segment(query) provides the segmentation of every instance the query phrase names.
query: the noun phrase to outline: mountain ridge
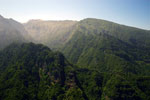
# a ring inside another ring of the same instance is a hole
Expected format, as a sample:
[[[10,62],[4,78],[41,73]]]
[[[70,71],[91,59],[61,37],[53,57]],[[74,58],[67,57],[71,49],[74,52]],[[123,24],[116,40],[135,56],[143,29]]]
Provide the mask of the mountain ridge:
[[[14,99],[19,100],[25,99],[30,100],[95,100],[149,100],[150,98],[149,93],[150,95],[150,66],[150,31],[130,27],[126,26],[103,20],[97,19],[88,18],[77,22],[67,21],[32,21],[28,23],[24,24],[25,31],[32,37],[26,41],[22,41],[22,38],[27,38],[19,31],[22,25],[14,20],[6,19],[14,27],[7,27],[4,29],[8,31],[8,36],[5,31],[0,33],[0,42],[3,48],[0,52],[0,99],[5,100],[10,100]],[[3,37],[8,37],[12,36],[18,36],[12,40],[20,39],[15,42],[8,38],[7,41],[3,41]],[[5,24],[1,24],[2,22],[0,17],[0,24],[2,29],[5,25]],[[23,43],[25,42],[29,42],[31,41],[34,43]],[[6,46],[3,42],[9,43]],[[14,31],[9,31],[12,29],[20,32]],[[6,23],[6,26],[10,25]]]
[[[24,28],[22,24],[12,19],[8,19],[1,16],[0,19],[0,49],[2,49],[9,45],[10,44],[14,42],[26,42],[30,40],[28,39],[31,39],[29,35]]]
[[[35,21],[31,21],[25,24],[24,23],[25,28],[32,37],[37,43],[42,43],[50,47],[51,48],[56,48],[58,44],[58,46],[59,46],[65,43],[71,35],[72,33],[73,28],[77,22],[75,21],[39,21],[33,20]]]

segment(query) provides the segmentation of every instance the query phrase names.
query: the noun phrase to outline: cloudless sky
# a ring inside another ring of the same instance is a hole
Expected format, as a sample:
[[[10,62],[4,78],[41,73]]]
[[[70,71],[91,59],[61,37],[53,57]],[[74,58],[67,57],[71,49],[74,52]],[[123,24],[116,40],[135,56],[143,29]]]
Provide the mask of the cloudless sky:
[[[0,0],[0,15],[1,15],[7,18],[12,18],[20,22],[25,22],[31,19],[35,19],[52,20],[81,20],[85,18],[94,18],[103,19],[111,21],[118,23],[141,28],[150,30],[150,0]]]

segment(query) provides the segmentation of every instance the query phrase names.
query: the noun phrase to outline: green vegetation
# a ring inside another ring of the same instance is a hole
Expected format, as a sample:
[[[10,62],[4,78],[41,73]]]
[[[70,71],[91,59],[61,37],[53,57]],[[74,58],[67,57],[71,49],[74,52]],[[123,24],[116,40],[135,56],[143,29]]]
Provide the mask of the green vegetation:
[[[69,61],[78,65],[80,69],[84,69],[78,75],[80,81],[81,79],[81,84],[90,100],[106,99],[107,100],[111,99],[116,100],[149,100],[149,96],[148,94],[150,91],[148,84],[149,83],[150,71],[150,32],[148,31],[130,27],[125,26],[102,20],[94,19],[86,19],[79,22],[74,34],[71,39],[67,42],[61,50]],[[95,84],[98,78],[95,80],[95,73],[99,76],[101,81],[97,83],[102,84],[102,85]],[[139,81],[138,77],[141,77],[142,83]],[[139,84],[142,85],[143,86],[139,86]]]
[[[74,34],[71,39],[67,42],[61,50],[68,59],[70,61],[78,65],[83,68],[89,68],[98,70],[101,72],[122,72],[127,74],[131,73],[138,74],[149,74],[150,68],[149,69],[150,63],[150,40],[149,42],[150,37],[150,33],[148,33],[148,31],[138,29],[120,25],[113,23],[101,20],[93,19],[86,19],[82,21],[81,21],[78,26]],[[124,34],[127,36],[125,37],[119,36],[115,36],[115,32],[111,30],[116,30],[116,31],[120,36],[120,34]],[[139,41],[137,40],[141,40],[143,42],[132,43],[134,42],[130,41],[130,39]],[[136,35],[132,37],[131,36],[131,35],[132,34]],[[119,30],[115,29],[116,27],[121,30]],[[128,29],[130,31],[125,31],[125,29],[127,30]],[[140,38],[141,39],[136,39],[136,37]],[[112,26],[112,28],[108,27]],[[138,32],[137,30],[139,30],[139,34]],[[130,38],[129,37],[131,38],[129,39],[126,38]]]
[[[56,42],[54,37],[52,40],[46,35],[43,37],[48,37],[46,41],[40,40],[37,42],[44,41],[43,43],[54,49],[60,50],[63,54],[57,51],[54,52],[47,47],[41,44],[27,43],[14,43],[10,45],[4,49],[0,51],[0,100],[150,100],[150,35],[150,31],[143,30],[114,23],[102,20],[94,19],[86,19],[79,22],[72,23],[70,31],[70,24],[66,30],[66,26],[62,27],[54,32],[58,32]],[[50,22],[57,28],[58,28],[59,24],[54,22]],[[59,38],[58,34],[61,34],[61,29],[64,29],[63,33]],[[66,33],[67,37],[65,37],[65,42],[62,41]],[[72,25],[77,24],[73,28]],[[37,29],[34,30],[38,31]],[[63,53],[65,56],[64,58]]]
[[[80,88],[76,83],[77,79],[75,74],[74,67],[66,61],[66,60],[62,54],[57,52],[53,52],[48,48],[42,45],[36,45],[32,43],[28,44],[13,44],[6,48],[2,51],[0,53],[0,99],[3,100],[29,100],[27,99],[34,100],[56,100],[56,99],[60,100],[70,98],[69,100],[75,96],[78,99],[84,99],[83,93]]]

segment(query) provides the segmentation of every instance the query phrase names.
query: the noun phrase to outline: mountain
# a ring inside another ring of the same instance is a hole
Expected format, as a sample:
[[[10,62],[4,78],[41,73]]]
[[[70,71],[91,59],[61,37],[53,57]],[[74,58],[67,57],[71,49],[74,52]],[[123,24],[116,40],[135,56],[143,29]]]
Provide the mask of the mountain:
[[[104,20],[91,18],[86,18],[88,19],[81,20],[79,23],[79,27],[87,32],[92,33],[104,33],[104,32],[121,40],[125,42],[132,43],[135,45],[135,44],[144,46],[145,45],[149,45],[150,41],[149,42],[150,35],[150,31],[136,28],[123,25],[122,25],[112,22]]]
[[[119,72],[128,73],[149,74],[150,68],[150,44],[150,32],[146,30],[143,30],[135,28],[117,24],[115,23],[102,20],[94,19],[85,19],[81,21],[80,21],[75,29],[71,39],[64,45],[61,50],[68,59],[70,61],[73,63],[85,68],[89,68],[96,69],[103,72],[115,72],[115,71]]]
[[[24,24],[24,26],[26,30],[31,36],[34,39],[35,43],[41,43],[46,45],[50,47],[51,48],[58,48],[62,45],[65,44],[72,35],[72,32],[77,22],[75,21],[68,21],[70,20],[62,21],[51,21],[35,20],[30,20],[30,21]]]
[[[57,43],[54,45],[58,50],[62,52],[69,61],[77,66],[76,73],[81,89],[86,96],[90,100],[145,100],[149,100],[150,86],[149,88],[150,76],[150,37],[150,31],[140,29],[123,25],[118,24],[116,23],[98,19],[87,18],[76,23],[73,28],[70,32],[71,35],[65,38],[68,41],[63,42],[59,47]],[[56,37],[52,39],[57,40]],[[52,41],[47,41],[50,43]],[[53,47],[52,45],[48,47]],[[54,41],[51,43],[55,43]]]
[[[150,88],[148,85],[150,81],[150,44],[150,33],[149,31],[131,27],[126,26],[103,20],[87,18],[79,22],[74,30],[72,37],[69,40],[62,48],[61,50],[68,60],[79,67],[77,74],[83,88],[90,100],[101,100],[149,100],[150,98],[148,94],[150,93]]]
[[[11,19],[6,19],[1,17],[3,23],[6,21],[6,25],[1,23],[1,29],[9,30],[8,32],[9,34],[5,37],[16,36],[14,40],[19,39],[16,43],[9,45],[11,42],[4,41],[9,44],[1,46],[5,49],[0,51],[0,100],[149,100],[150,98],[150,55],[150,31],[122,25],[116,23],[103,20],[97,19],[88,18],[77,22],[75,21],[52,21],[32,20],[27,23],[23,24],[24,27],[18,23]],[[21,43],[27,41],[33,41],[34,43]],[[17,32],[13,32],[13,30],[17,30]],[[35,43],[41,43],[43,44],[33,44]],[[3,31],[1,34],[5,35]],[[51,47],[54,51],[50,50]],[[24,31],[27,31],[24,35]],[[29,39],[27,34],[29,34]],[[45,44],[46,46],[42,45]]]
[[[30,43],[25,43],[21,44],[12,44],[0,52],[0,99],[3,100],[82,100],[86,99],[86,97],[80,86],[80,85],[76,76],[75,69],[73,65],[69,63],[61,53],[57,52],[53,52],[47,47],[40,44],[34,45],[36,44]]]
[[[35,43],[41,43],[55,50],[58,50],[64,53],[64,54],[70,62],[74,63],[82,67],[90,68],[89,67],[98,69],[103,71],[116,70],[125,71],[125,69],[128,74],[129,70],[131,72],[136,71],[133,73],[142,73],[144,72],[140,70],[141,65],[145,67],[141,68],[146,71],[143,71],[147,73],[148,73],[150,58],[149,59],[150,51],[149,53],[150,47],[150,31],[127,26],[118,24],[116,23],[98,19],[88,18],[78,22],[74,21],[48,21],[36,20],[32,20],[27,23],[23,24],[25,28],[34,40]],[[127,66],[129,67],[124,67]]]
[[[0,17],[0,49],[2,49],[9,45],[10,44],[14,42],[26,42],[29,38],[30,40],[30,37],[26,31],[25,30],[23,25],[16,21],[12,19],[7,19],[1,16]]]
[[[19,44],[13,43],[1,51],[0,52],[0,99],[3,100],[107,100],[111,99],[118,100],[149,100],[150,86],[149,87],[150,80],[149,76],[132,75],[128,75],[128,76],[123,73],[119,73],[117,72],[113,73],[103,72],[99,72],[98,70],[94,70],[85,68],[80,68],[69,63],[63,55],[59,52],[53,52],[47,47],[40,44],[27,43]]]

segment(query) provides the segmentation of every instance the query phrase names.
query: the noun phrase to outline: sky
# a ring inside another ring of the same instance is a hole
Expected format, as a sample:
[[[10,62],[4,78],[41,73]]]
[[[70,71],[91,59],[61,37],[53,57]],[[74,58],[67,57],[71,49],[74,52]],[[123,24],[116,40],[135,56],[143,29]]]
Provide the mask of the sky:
[[[81,20],[85,18],[93,18],[102,19],[115,22],[117,23],[126,25],[150,30],[150,0],[0,0],[0,15],[7,18],[13,18],[13,19],[23,23],[28,21],[29,20],[33,19],[52,20]]]

